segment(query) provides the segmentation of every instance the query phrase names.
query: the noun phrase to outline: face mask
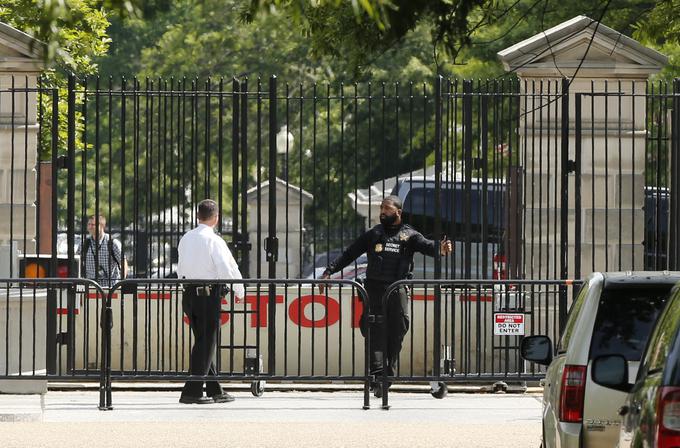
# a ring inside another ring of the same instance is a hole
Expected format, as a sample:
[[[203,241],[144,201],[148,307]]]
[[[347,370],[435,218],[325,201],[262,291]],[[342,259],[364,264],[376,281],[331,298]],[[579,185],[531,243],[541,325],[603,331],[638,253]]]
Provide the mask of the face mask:
[[[397,215],[396,214],[392,215],[382,215],[381,213],[380,217],[380,221],[383,226],[390,226],[394,225],[397,219]]]

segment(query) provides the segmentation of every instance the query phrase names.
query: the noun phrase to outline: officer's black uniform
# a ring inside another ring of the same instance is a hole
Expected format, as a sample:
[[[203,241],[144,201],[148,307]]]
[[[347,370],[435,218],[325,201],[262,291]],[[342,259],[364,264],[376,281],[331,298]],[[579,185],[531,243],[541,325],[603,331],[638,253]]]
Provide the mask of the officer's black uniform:
[[[325,274],[331,274],[339,271],[365,252],[368,258],[365,287],[369,297],[369,307],[372,315],[383,315],[382,297],[389,285],[396,281],[407,278],[412,268],[413,254],[417,252],[434,257],[438,245],[432,240],[428,239],[407,224],[403,224],[387,226],[379,224],[363,234],[326,268]],[[408,302],[407,291],[403,288],[399,288],[386,300],[385,320],[387,328],[387,348],[386,357],[387,375],[393,376],[404,336],[409,329]],[[371,374],[378,374],[382,372],[383,333],[379,330],[379,326],[371,326]],[[361,321],[361,330],[364,337],[369,326],[366,318],[368,311],[365,306]]]

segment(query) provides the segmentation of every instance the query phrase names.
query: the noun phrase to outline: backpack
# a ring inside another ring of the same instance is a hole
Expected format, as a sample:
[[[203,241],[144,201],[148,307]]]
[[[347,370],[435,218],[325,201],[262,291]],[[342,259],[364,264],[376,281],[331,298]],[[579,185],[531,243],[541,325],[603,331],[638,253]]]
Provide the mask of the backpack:
[[[88,251],[90,250],[92,239],[89,235],[83,243],[80,253],[82,258],[83,269],[86,273],[85,262],[86,264],[86,256]],[[121,268],[120,260],[117,260],[113,245],[113,238],[109,237],[107,243],[109,251],[108,252],[110,257],[115,263],[120,272]]]

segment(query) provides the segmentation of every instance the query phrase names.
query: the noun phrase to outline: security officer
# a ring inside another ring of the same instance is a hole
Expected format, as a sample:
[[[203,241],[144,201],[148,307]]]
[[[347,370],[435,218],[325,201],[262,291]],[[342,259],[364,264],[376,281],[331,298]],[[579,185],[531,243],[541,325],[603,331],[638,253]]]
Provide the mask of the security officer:
[[[178,245],[179,260],[177,269],[178,277],[188,279],[206,279],[225,280],[242,278],[237,265],[224,240],[213,231],[219,220],[218,208],[215,201],[208,199],[199,202],[197,213],[199,225],[184,235]],[[186,284],[181,307],[188,318],[195,341],[191,351],[190,374],[199,376],[217,375],[214,361],[220,317],[221,300],[225,290],[223,284],[216,283],[208,285]],[[223,390],[218,381],[205,381],[207,396],[203,396],[203,381],[187,381],[181,393],[180,403],[191,404],[221,403],[233,401],[235,399]],[[244,298],[244,288],[242,284],[230,285],[237,298]]]
[[[412,270],[413,254],[419,252],[433,257],[438,246],[441,255],[449,255],[452,250],[451,240],[445,239],[437,243],[426,238],[410,226],[402,223],[402,203],[398,196],[387,196],[382,202],[380,208],[380,224],[367,231],[351,244],[338,258],[328,265],[321,278],[326,280],[332,274],[341,270],[362,254],[367,253],[368,263],[364,285],[368,294],[370,314],[384,316],[388,333],[386,358],[387,376],[393,376],[395,370],[404,337],[409,328],[408,305],[408,296],[405,288],[396,289],[386,301],[386,309],[382,310],[382,297],[389,285],[393,282],[407,278]],[[372,375],[382,375],[384,336],[377,326],[370,326],[371,330],[370,346]],[[360,328],[365,338],[369,326],[366,318],[368,311],[365,307]],[[382,391],[375,385],[375,395],[380,396]],[[323,293],[323,284],[319,288]]]

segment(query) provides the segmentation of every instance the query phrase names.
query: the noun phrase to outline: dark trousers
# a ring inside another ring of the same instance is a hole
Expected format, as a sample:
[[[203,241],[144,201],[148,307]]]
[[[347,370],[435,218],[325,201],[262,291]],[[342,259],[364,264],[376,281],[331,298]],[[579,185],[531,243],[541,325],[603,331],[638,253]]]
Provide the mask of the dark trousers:
[[[213,286],[211,296],[198,296],[195,287],[186,287],[183,295],[182,304],[183,311],[188,318],[194,338],[194,344],[191,351],[190,368],[190,374],[203,376],[210,375],[216,375],[215,354],[220,318],[221,299],[219,289]],[[189,381],[185,383],[181,396],[190,397],[201,397],[203,393],[203,385],[205,384],[207,396],[214,396],[224,393],[218,381]]]
[[[370,370],[372,374],[379,375],[383,373],[383,352],[385,357],[386,374],[391,377],[395,373],[404,337],[408,331],[410,322],[408,312],[408,295],[404,287],[400,288],[391,293],[384,306],[382,302],[383,294],[387,291],[388,283],[366,279],[364,285],[368,294],[370,313],[374,315],[382,315],[384,323],[368,324],[367,319],[367,310],[365,306],[361,321],[361,331],[365,338],[370,330]]]

